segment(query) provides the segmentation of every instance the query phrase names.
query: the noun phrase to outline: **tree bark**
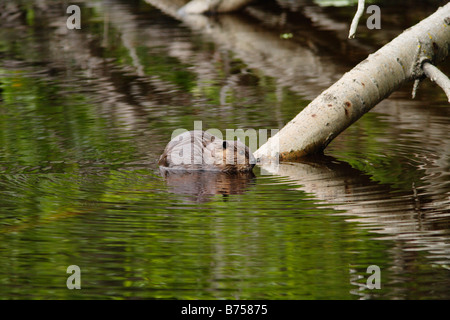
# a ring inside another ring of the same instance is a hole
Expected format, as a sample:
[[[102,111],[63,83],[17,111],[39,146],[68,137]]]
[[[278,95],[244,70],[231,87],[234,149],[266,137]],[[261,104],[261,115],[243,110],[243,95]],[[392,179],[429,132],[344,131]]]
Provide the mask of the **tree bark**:
[[[450,2],[443,7],[439,8],[436,12],[413,27],[405,31],[396,38],[360,63],[314,100],[301,112],[274,136],[270,139],[255,152],[255,156],[262,161],[275,160],[295,160],[310,154],[321,153],[331,141],[349,126],[406,82],[424,77],[423,63],[428,62],[435,65],[444,60],[450,51]]]

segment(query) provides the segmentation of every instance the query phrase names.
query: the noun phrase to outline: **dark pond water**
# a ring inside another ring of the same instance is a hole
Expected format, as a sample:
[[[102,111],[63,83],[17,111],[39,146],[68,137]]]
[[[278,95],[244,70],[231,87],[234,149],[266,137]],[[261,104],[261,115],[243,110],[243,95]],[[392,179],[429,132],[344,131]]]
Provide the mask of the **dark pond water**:
[[[177,299],[450,299],[450,178],[449,106],[442,91],[427,80],[421,84],[416,99],[410,100],[411,84],[391,95],[330,144],[324,157],[301,163],[282,163],[278,169],[255,167],[255,177],[205,175],[161,177],[156,162],[175,128],[193,129],[194,121],[202,121],[203,129],[279,129],[340,76],[402,31],[433,12],[443,1],[400,1],[394,6],[386,1],[378,2],[382,9],[382,30],[367,30],[362,21],[355,41],[345,40],[355,4],[333,7],[322,1],[270,1],[258,3],[239,14],[181,21],[142,1],[76,1],[81,8],[82,30],[67,30],[65,1],[22,1],[4,2],[0,27],[0,299],[130,299],[150,298]],[[69,265],[79,265],[81,272],[81,290],[69,290],[66,285]],[[381,289],[368,289],[368,266],[379,266]],[[450,74],[448,63],[441,68]]]

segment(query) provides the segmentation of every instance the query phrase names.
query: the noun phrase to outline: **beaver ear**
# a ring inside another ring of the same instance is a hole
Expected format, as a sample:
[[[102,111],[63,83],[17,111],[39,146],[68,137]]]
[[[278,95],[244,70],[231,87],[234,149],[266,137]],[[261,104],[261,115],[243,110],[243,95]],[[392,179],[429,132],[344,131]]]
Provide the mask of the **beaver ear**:
[[[223,141],[223,149],[226,149],[227,147],[227,141]]]

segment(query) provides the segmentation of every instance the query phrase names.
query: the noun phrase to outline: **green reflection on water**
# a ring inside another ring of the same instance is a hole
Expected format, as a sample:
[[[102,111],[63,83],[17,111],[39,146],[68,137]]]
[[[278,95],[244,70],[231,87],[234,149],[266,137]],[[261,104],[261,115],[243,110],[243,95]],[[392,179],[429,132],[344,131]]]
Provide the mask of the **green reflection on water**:
[[[129,158],[129,154],[135,151],[130,143],[122,141],[119,131],[110,130],[105,120],[96,113],[96,109],[82,93],[69,93],[54,83],[41,79],[31,78],[18,72],[13,73],[0,69],[0,71],[4,76],[0,78],[3,102],[0,106],[2,111],[0,115],[0,138],[2,142],[0,155],[2,170],[7,172],[16,170],[22,166],[42,166],[46,163],[57,163],[63,161],[70,163],[85,161],[119,162]],[[117,150],[111,150],[110,146],[113,141]]]
[[[243,194],[213,195],[208,202],[198,203],[183,195],[170,193],[166,182],[154,172],[157,156],[175,128],[191,129],[194,121],[202,119],[207,127],[224,128],[250,127],[275,128],[281,126],[299,112],[308,102],[259,70],[249,68],[231,53],[227,53],[229,65],[219,58],[213,65],[210,77],[202,78],[191,65],[168,55],[166,47],[135,46],[136,55],[145,72],[140,77],[154,77],[175,89],[170,95],[181,97],[176,102],[156,93],[153,87],[139,83],[145,89],[153,89],[150,96],[141,95],[153,103],[149,111],[141,113],[139,119],[144,119],[143,131],[127,130],[112,110],[102,111],[99,106],[105,93],[87,81],[80,73],[81,67],[72,61],[53,76],[47,67],[48,52],[34,49],[38,42],[53,43],[37,29],[45,24],[31,6],[27,7],[26,24],[33,27],[14,40],[15,31],[0,31],[0,52],[19,65],[0,68],[0,298],[80,298],[273,299],[352,299],[360,297],[357,284],[364,284],[367,265],[376,264],[382,268],[382,283],[396,283],[395,254],[399,249],[390,241],[375,241],[376,235],[336,215],[337,211],[299,190],[297,185],[280,177],[266,177],[259,175]],[[390,140],[389,149],[379,138],[389,125],[372,114],[368,114],[348,130],[349,135],[362,134],[363,138],[344,140],[332,151],[377,181],[406,190],[423,175],[408,162],[413,156],[394,152],[397,141]],[[96,57],[114,60],[105,69],[116,67],[117,99],[135,107],[137,102],[127,97],[128,83],[139,77],[125,74],[134,68],[130,50],[120,40],[120,32],[110,24],[107,36],[110,40]],[[426,262],[426,252],[419,252],[406,274],[414,279],[416,269],[422,271],[420,281],[404,282],[380,292],[364,292],[371,297],[396,297],[396,289],[414,288],[433,277],[445,285],[446,271]],[[101,15],[93,9],[83,9],[83,16],[89,32],[95,39],[102,39],[105,27]],[[80,265],[82,272],[82,291],[71,291],[66,288],[66,267],[73,264]],[[193,36],[193,53],[214,54],[215,46]],[[229,74],[235,75],[239,85],[230,89],[222,100],[220,95]],[[413,297],[425,297],[419,290],[408,293]],[[139,147],[139,134],[145,138],[145,148]],[[113,77],[106,72],[101,77]]]
[[[332,210],[320,208],[306,195],[289,189],[289,185],[258,184],[246,194],[229,196],[226,202],[218,195],[213,201],[202,204],[187,203],[177,196],[163,192],[165,187],[160,178],[145,170],[115,171],[107,170],[98,175],[29,175],[2,177],[2,182],[8,186],[8,194],[1,192],[2,216],[9,214],[11,219],[2,219],[0,252],[9,259],[2,259],[2,283],[0,296],[43,298],[81,298],[124,297],[193,299],[198,298],[282,299],[347,297],[351,287],[349,283],[349,264],[373,262],[383,266],[387,263],[382,253],[385,243],[375,243],[351,225],[340,219],[329,216]],[[82,273],[82,290],[70,292],[65,288],[65,268],[72,264],[80,265]],[[274,205],[267,209],[266,195],[269,191]],[[359,256],[358,252],[372,252],[369,257]]]

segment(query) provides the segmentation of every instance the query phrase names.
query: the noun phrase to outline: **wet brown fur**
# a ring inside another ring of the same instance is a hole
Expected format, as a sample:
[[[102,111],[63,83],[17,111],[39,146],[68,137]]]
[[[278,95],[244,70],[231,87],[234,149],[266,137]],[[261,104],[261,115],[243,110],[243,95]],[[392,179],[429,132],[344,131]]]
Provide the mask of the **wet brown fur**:
[[[251,171],[255,163],[255,159],[247,146],[239,141],[234,141],[222,140],[206,132],[197,130],[199,131],[189,131],[175,137],[169,142],[159,160],[158,164],[165,169],[192,170],[219,171],[229,173],[247,172]],[[190,151],[190,154],[184,154],[185,151]]]

